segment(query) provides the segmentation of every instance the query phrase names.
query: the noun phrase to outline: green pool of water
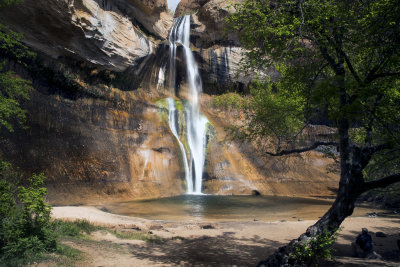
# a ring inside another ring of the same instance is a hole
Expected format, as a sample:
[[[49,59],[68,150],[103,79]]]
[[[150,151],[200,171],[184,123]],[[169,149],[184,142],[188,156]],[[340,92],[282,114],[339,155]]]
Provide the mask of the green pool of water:
[[[279,197],[269,196],[224,196],[202,195],[182,195],[174,197],[145,200],[115,203],[104,205],[107,210],[113,213],[149,219],[168,220],[178,221],[187,220],[198,220],[205,221],[209,220],[226,221],[243,221],[254,220],[273,221],[280,220],[317,219],[325,213],[333,202],[329,200],[302,198]]]

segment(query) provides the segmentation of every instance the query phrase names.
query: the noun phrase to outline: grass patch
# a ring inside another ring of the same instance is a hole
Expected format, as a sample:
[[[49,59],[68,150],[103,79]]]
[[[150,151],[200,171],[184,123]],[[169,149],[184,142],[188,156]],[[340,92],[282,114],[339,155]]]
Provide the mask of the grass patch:
[[[79,220],[72,222],[64,221],[60,220],[56,220],[52,222],[52,226],[54,231],[58,236],[63,237],[76,237],[80,238],[84,237],[83,233],[87,234],[90,234],[95,231],[103,229],[102,227],[98,227],[91,224],[86,220]]]
[[[166,240],[156,235],[151,234],[143,232],[119,232],[111,230],[108,231],[117,237],[122,239],[139,240],[155,243],[161,244],[166,242]]]
[[[57,255],[64,256],[75,261],[83,258],[82,257],[83,252],[77,249],[76,249],[64,244],[58,244],[56,252]]]
[[[28,255],[24,255],[21,257],[16,257],[5,259],[0,259],[0,267],[13,267],[13,266],[17,267],[31,264],[42,263],[46,265],[50,265],[71,266],[75,266],[76,261],[83,259],[83,252],[80,251],[69,246],[64,244],[58,243],[55,251],[51,253],[49,252],[32,253]]]

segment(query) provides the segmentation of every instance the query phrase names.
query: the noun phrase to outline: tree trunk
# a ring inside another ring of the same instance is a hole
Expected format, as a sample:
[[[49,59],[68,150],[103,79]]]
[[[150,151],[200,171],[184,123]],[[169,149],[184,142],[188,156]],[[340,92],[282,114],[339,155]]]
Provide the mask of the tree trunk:
[[[319,220],[297,239],[292,240],[288,245],[280,248],[273,254],[264,261],[261,261],[257,266],[295,266],[299,265],[295,258],[291,257],[296,251],[296,247],[304,243],[305,241],[315,237],[320,234],[326,234],[331,235],[337,230],[344,219],[352,214],[354,209],[356,199],[361,194],[360,185],[360,180],[362,168],[353,168],[353,166],[359,166],[358,162],[351,162],[351,149],[349,137],[349,122],[344,113],[338,121],[339,144],[340,154],[340,181],[336,200],[322,218]],[[343,66],[343,59],[340,59],[338,63],[335,67],[336,79],[338,89],[340,105],[341,108],[348,106],[348,97],[346,93],[345,82],[345,70]],[[354,160],[358,161],[358,159],[352,159]]]
[[[350,216],[353,212],[356,200],[360,193],[355,184],[349,184],[347,185],[340,185],[338,195],[335,201],[325,215],[314,224],[307,229],[306,233],[303,234],[297,239],[292,240],[288,245],[281,247],[265,260],[260,262],[257,266],[295,266],[299,265],[294,258],[290,258],[296,251],[296,246],[301,245],[304,241],[315,237],[319,234],[325,234],[332,235],[339,227],[346,217]]]

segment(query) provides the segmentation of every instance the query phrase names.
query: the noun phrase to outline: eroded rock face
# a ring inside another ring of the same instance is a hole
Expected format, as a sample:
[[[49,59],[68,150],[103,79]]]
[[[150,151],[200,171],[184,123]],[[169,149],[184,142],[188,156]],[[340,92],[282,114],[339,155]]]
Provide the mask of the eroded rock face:
[[[192,31],[192,38],[196,47],[208,48],[214,45],[227,45],[240,46],[236,32],[230,32],[226,30],[226,18],[235,12],[234,4],[241,2],[240,0],[231,1],[217,0],[211,0],[206,3],[200,8],[198,12],[193,15],[194,27]]]
[[[245,194],[250,195],[256,191],[264,195],[296,196],[300,197],[322,195],[334,195],[339,181],[339,175],[326,171],[334,165],[334,161],[326,157],[321,153],[316,151],[279,157],[265,156],[257,144],[243,143],[231,140],[224,128],[234,126],[238,115],[234,110],[216,109],[211,107],[208,96],[204,96],[203,101],[203,109],[215,128],[215,133],[209,140],[207,147],[206,170],[208,175],[203,184],[203,191],[208,194],[229,195]],[[318,134],[321,138],[331,136],[335,133],[329,128],[317,125],[313,131],[313,135]]]
[[[74,57],[111,70],[122,71],[133,65],[142,58],[152,53],[155,45],[153,41],[146,36],[145,30],[159,38],[166,38],[172,23],[172,16],[167,12],[166,1],[162,0],[134,1],[110,0],[106,1],[98,0],[74,0],[70,1],[62,0],[26,0],[22,4],[3,10],[1,15],[13,29],[24,34],[24,40],[29,46],[55,58],[66,55]]]
[[[241,47],[229,46],[219,46],[206,49],[200,49],[195,51],[199,56],[199,67],[203,81],[203,92],[211,94],[218,94],[227,91],[237,91],[241,92],[245,91],[252,78],[251,76],[243,74],[245,73],[240,70],[243,50]]]
[[[49,200],[54,204],[87,203],[103,203],[109,201],[169,196],[182,194],[185,190],[184,185],[184,174],[179,166],[180,158],[179,151],[176,147],[176,142],[162,116],[162,110],[155,105],[138,99],[132,92],[125,92],[105,87],[91,89],[100,91],[101,98],[93,98],[83,97],[73,100],[57,95],[47,94],[45,89],[36,84],[27,107],[29,116],[26,130],[20,129],[13,133],[2,133],[8,140],[0,147],[0,154],[6,154],[8,159],[28,174],[44,172],[47,177],[46,183],[49,189]]]
[[[187,14],[190,14],[197,11],[205,4],[211,0],[181,0],[176,8],[174,16],[176,17],[180,17]]]

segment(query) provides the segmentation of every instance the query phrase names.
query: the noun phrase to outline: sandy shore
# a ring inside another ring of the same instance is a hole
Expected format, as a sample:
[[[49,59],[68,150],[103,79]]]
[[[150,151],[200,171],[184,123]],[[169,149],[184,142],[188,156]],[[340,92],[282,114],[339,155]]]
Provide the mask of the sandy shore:
[[[144,231],[150,231],[154,234],[165,238],[180,237],[163,244],[151,244],[141,241],[131,243],[111,238],[107,235],[96,234],[95,238],[124,245],[129,253],[116,256],[113,254],[84,246],[78,247],[88,254],[91,258],[81,265],[98,266],[219,266],[254,266],[257,262],[270,254],[277,248],[288,243],[291,239],[296,238],[316,221],[311,220],[297,221],[254,221],[206,222],[187,221],[183,222],[163,221],[155,221],[107,213],[93,207],[84,206],[74,207],[53,207],[53,218],[70,220],[85,219],[95,224],[122,229],[138,228]],[[330,261],[321,266],[400,266],[399,249],[396,242],[400,237],[400,216],[370,218],[365,216],[363,217],[348,217],[342,225],[343,227],[336,244],[335,261]],[[351,258],[351,244],[363,227],[368,228],[372,234],[376,251],[384,257],[386,261],[368,260]],[[384,232],[388,237],[376,237],[375,232]]]

